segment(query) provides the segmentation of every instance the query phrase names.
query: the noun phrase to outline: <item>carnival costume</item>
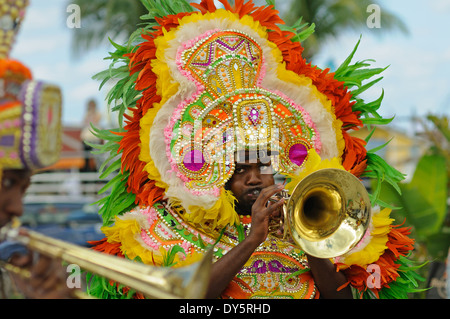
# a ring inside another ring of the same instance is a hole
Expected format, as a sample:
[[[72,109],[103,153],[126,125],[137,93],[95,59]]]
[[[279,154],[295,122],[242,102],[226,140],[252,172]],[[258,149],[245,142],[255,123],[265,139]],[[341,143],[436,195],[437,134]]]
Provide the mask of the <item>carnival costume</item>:
[[[2,22],[2,27],[0,31],[0,159],[0,179],[3,169],[29,169],[33,171],[52,165],[59,159],[61,147],[61,125],[62,99],[59,87],[33,79],[31,71],[21,62],[8,58],[17,33],[24,17],[28,1],[21,1],[11,0],[5,2],[0,8],[0,18]]]
[[[0,19],[1,23],[0,30],[0,192],[1,192],[3,170],[13,170],[28,169],[34,172],[52,165],[59,159],[61,147],[61,123],[62,101],[60,89],[56,86],[33,79],[30,69],[20,62],[9,57],[15,39],[25,15],[26,9],[29,4],[27,0],[9,0],[3,2],[0,8]],[[21,296],[6,271],[0,268],[0,299],[15,298],[20,298]],[[3,241],[0,245],[0,259],[6,261],[18,246]]]
[[[291,191],[302,178],[321,168],[333,167],[345,170],[357,176],[383,180],[395,185],[404,177],[379,157],[365,149],[366,141],[351,136],[348,132],[372,124],[385,124],[389,122],[377,113],[382,98],[367,104],[359,95],[378,81],[362,83],[385,70],[371,67],[369,61],[350,64],[356,48],[349,57],[334,73],[312,65],[303,59],[301,42],[313,31],[313,27],[298,26],[301,31],[285,26],[272,5],[257,7],[251,2],[236,1],[234,6],[223,0],[224,9],[216,8],[212,0],[190,5],[181,0],[164,2],[163,7],[156,2],[146,1],[149,23],[132,36],[127,46],[114,44],[117,50],[110,57],[113,61],[110,69],[96,76],[105,83],[112,78],[116,83],[107,98],[124,126],[114,130],[95,130],[98,137],[107,141],[98,150],[110,154],[102,168],[102,177],[115,174],[103,191],[110,191],[99,203],[104,221],[105,240],[94,242],[96,250],[153,265],[172,267],[186,266],[199,260],[207,249],[214,247],[214,257],[219,259],[244,239],[251,226],[251,217],[239,217],[234,208],[235,198],[224,186],[234,173],[236,150],[270,150],[273,168],[288,180],[287,189]],[[413,240],[408,237],[409,229],[393,226],[389,208],[383,209],[376,188],[371,197],[374,212],[369,229],[356,248],[346,255],[333,260],[338,270],[345,273],[357,297],[404,298],[415,289],[416,276],[407,257],[413,249]],[[271,235],[259,247],[223,293],[222,298],[318,298],[320,294],[309,271],[307,260],[300,248]],[[95,275],[89,277],[89,294],[103,298],[143,297],[139,294]],[[367,284],[371,273],[365,269],[374,264],[381,268],[379,287]]]

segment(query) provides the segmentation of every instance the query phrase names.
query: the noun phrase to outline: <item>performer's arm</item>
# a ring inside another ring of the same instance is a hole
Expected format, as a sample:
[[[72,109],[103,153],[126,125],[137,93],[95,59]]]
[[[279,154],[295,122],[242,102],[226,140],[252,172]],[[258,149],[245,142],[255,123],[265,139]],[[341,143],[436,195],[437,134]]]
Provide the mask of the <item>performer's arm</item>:
[[[268,227],[270,215],[283,205],[284,200],[272,204],[267,207],[265,205],[271,196],[279,192],[282,187],[278,185],[273,185],[261,191],[260,195],[252,207],[252,226],[248,237],[230,251],[213,265],[210,283],[206,298],[218,298],[232,280],[245,264],[255,250],[266,238],[268,234]]]
[[[36,255],[31,252],[26,255],[16,255],[10,260],[11,264],[24,269],[28,269],[31,273],[31,278],[23,278],[18,275],[12,274],[12,278],[13,278],[17,287],[26,298],[33,299],[69,299],[74,298],[74,290],[68,287],[66,279],[67,278],[67,274],[62,266],[61,260],[55,259],[42,255]]]
[[[260,195],[252,207],[252,225],[250,233],[248,237],[230,251],[213,265],[209,287],[206,298],[218,298],[228,285],[242,268],[258,246],[268,237],[268,229],[270,216],[280,208],[283,204],[284,200],[266,205],[270,197],[277,193],[283,188],[278,185],[273,185],[262,190]],[[316,258],[311,256],[307,256],[310,268],[316,284],[322,298],[352,298],[351,288],[347,287],[340,291],[336,290],[347,282],[345,275],[341,272],[336,272],[334,265],[329,260]]]
[[[352,299],[352,294],[350,286],[348,286],[338,292],[337,289],[346,283],[347,279],[344,273],[336,271],[335,267],[331,261],[327,259],[322,259],[307,255],[309,266],[316,285],[320,293],[321,298],[328,299]]]

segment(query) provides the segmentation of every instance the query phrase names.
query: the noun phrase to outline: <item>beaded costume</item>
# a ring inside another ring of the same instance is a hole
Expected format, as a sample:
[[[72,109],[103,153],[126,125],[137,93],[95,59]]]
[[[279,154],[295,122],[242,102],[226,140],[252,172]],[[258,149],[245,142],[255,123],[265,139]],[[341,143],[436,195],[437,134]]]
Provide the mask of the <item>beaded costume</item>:
[[[0,181],[3,169],[21,169],[26,168],[34,170],[50,166],[59,159],[61,147],[61,125],[62,103],[61,91],[58,87],[38,80],[33,80],[31,71],[20,62],[9,58],[10,51],[14,42],[15,36],[25,15],[25,10],[28,5],[28,1],[8,0],[0,8],[0,17],[2,22],[0,44],[0,175]]]
[[[303,49],[300,43],[312,30],[312,26],[300,32],[284,25],[273,5],[257,7],[250,1],[236,0],[234,6],[222,0],[223,9],[217,8],[211,0],[191,4],[178,0],[161,6],[157,2],[147,1],[150,23],[134,34],[126,46],[115,45],[112,68],[96,76],[105,83],[112,78],[117,82],[108,97],[124,126],[114,130],[96,130],[96,135],[107,142],[98,149],[110,154],[102,168],[102,178],[114,172],[115,176],[104,190],[110,189],[110,193],[100,201],[106,239],[95,243],[94,249],[152,265],[179,267],[191,264],[199,260],[207,248],[214,247],[214,257],[219,259],[244,239],[251,225],[249,218],[240,218],[234,209],[235,197],[224,186],[234,173],[236,150],[270,151],[273,169],[288,179],[287,188],[291,191],[298,181],[315,170],[328,167],[344,169],[359,177],[383,178],[394,185],[404,177],[385,163],[380,157],[365,150],[366,142],[350,135],[349,131],[358,129],[367,124],[383,124],[390,122],[377,114],[379,103],[366,103],[359,95],[377,81],[364,86],[362,82],[384,70],[370,69],[365,61],[350,65],[354,51],[335,73],[308,64],[301,56]],[[340,271],[344,271],[358,297],[406,297],[413,287],[414,280],[409,281],[407,256],[413,248],[413,241],[408,236],[408,229],[393,226],[388,209],[381,209],[376,193],[371,196],[374,212],[369,230],[356,248],[347,255],[333,260]],[[222,298],[318,298],[320,294],[314,284],[305,255],[298,247],[270,235],[259,247],[223,293]],[[102,298],[143,297],[137,292],[131,292],[97,276],[90,276],[89,293]],[[366,269],[369,264],[381,265],[380,286],[367,285],[371,275]]]
[[[4,170],[12,170],[29,169],[33,171],[51,165],[57,161],[60,155],[61,143],[61,120],[62,102],[60,88],[40,81],[33,80],[31,71],[19,61],[10,59],[9,55],[22,22],[28,5],[28,0],[8,0],[1,3],[0,10],[0,143],[0,193],[4,184],[2,178]],[[6,270],[0,267],[0,299],[14,299],[23,297]],[[0,243],[1,260],[5,261],[11,256],[7,241]]]

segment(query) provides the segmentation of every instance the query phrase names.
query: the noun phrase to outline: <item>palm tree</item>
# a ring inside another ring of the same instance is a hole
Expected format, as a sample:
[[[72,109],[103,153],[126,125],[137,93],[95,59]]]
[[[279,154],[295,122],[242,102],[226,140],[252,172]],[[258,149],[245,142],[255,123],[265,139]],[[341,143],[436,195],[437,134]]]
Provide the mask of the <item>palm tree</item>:
[[[319,52],[321,44],[330,37],[335,37],[340,33],[347,30],[361,30],[367,27],[367,20],[371,13],[366,11],[370,5],[376,5],[380,1],[372,0],[290,0],[290,5],[287,11],[283,13],[283,17],[287,24],[293,24],[299,17],[303,17],[303,21],[310,24],[315,23],[315,32],[305,41],[304,46],[305,50],[303,54],[308,60]],[[407,34],[407,27],[400,19],[380,5],[381,10],[380,19],[381,28],[372,30],[375,32],[382,32],[397,29]]]
[[[72,44],[73,52],[77,54],[98,46],[105,45],[108,43],[108,38],[118,41],[122,38],[126,41],[129,37],[137,28],[142,21],[140,17],[149,12],[140,0],[68,0],[68,4],[75,4],[79,6],[81,10],[81,28],[75,29],[72,40]]]
[[[308,60],[319,51],[321,43],[330,36],[335,36],[344,30],[366,28],[366,21],[368,16],[367,7],[371,4],[377,4],[377,0],[277,0],[254,0],[255,4],[261,5],[268,4],[275,4],[281,15],[288,25],[293,25],[301,16],[303,23],[315,24],[315,31],[304,43],[305,48],[304,55]],[[141,17],[149,13],[140,0],[67,0],[71,4],[76,4],[81,7],[82,27],[75,30],[72,43],[74,52],[79,53],[107,42],[108,37],[113,40],[121,42],[121,38],[126,39],[133,33],[142,22]],[[396,28],[406,32],[406,28],[402,21],[393,14],[383,8],[381,16],[382,31]],[[176,2],[178,7],[182,1],[166,0],[159,0],[149,1],[145,2],[153,2],[169,8],[172,2]],[[200,2],[192,0],[186,2]]]

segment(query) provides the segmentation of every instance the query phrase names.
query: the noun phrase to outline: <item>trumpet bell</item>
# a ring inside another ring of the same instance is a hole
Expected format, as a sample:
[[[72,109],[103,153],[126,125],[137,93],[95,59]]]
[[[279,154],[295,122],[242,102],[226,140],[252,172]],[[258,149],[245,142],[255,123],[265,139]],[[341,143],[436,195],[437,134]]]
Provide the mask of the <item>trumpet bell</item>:
[[[330,168],[319,170],[309,175],[298,184],[292,193],[287,203],[285,223],[294,242],[308,254],[320,258],[330,258],[343,255],[355,247],[365,234],[370,220],[371,210],[371,205],[368,193],[363,184],[352,174],[343,170]]]

